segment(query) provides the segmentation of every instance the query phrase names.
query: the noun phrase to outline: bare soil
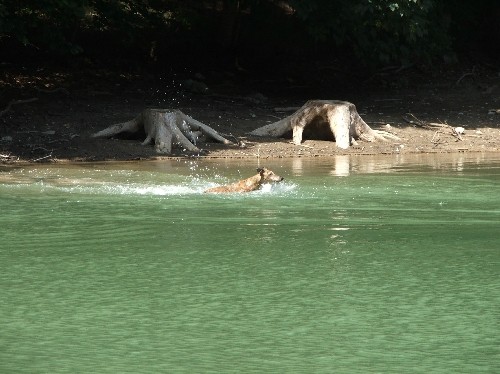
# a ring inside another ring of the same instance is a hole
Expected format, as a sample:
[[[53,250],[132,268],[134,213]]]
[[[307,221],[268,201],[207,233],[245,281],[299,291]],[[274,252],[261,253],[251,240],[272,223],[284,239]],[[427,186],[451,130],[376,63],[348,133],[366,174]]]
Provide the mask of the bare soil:
[[[202,146],[203,152],[192,157],[234,158],[323,157],[345,154],[375,154],[461,152],[500,152],[500,109],[500,91],[500,77],[498,72],[484,70],[480,73],[469,74],[464,70],[434,74],[410,76],[382,75],[360,83],[347,79],[328,82],[317,78],[308,80],[279,79],[257,80],[250,76],[211,72],[205,77],[190,73],[183,76],[146,74],[119,74],[96,70],[88,71],[28,71],[7,69],[0,77],[0,162],[52,162],[75,161],[128,160],[159,158],[151,146],[141,146],[142,139],[94,139],[89,135],[113,124],[131,119],[146,107],[178,109],[213,128],[239,144],[232,147],[210,142]],[[249,136],[248,132],[292,113],[281,109],[299,107],[310,99],[333,99],[353,102],[364,120],[373,128],[389,131],[400,137],[400,141],[368,143],[362,141],[346,150],[338,149],[332,140],[306,139],[301,146],[292,145],[291,139],[260,138]],[[424,128],[417,124],[408,122],[409,112],[424,123],[439,123],[466,129],[460,140],[449,128]],[[210,90],[205,91],[203,86],[186,84],[185,79],[202,80]],[[181,149],[175,149],[172,157],[182,157],[186,155]],[[37,99],[32,101],[15,103],[16,100]]]

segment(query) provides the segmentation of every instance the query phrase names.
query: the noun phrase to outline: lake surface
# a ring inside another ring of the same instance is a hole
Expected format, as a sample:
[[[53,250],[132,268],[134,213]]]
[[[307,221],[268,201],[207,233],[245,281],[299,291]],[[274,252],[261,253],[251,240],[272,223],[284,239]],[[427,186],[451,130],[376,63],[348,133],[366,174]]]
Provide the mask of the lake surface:
[[[0,373],[500,373],[500,155],[458,155],[442,156],[343,156],[331,159],[216,161],[166,161],[112,164],[43,165],[0,168]],[[251,176],[257,166],[267,166],[285,178],[284,183],[244,195],[204,195],[205,188]]]

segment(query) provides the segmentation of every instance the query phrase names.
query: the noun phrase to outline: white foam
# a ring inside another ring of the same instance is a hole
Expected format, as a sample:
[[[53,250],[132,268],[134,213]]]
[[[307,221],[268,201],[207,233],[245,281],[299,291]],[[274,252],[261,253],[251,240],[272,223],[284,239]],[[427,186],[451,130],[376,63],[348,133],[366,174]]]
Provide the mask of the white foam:
[[[107,195],[177,196],[196,194],[203,194],[205,190],[218,185],[204,178],[196,177],[180,181],[176,181],[171,184],[159,184],[158,181],[145,182],[143,183],[119,181],[101,181],[89,178],[72,179],[66,178],[57,178],[38,181],[29,185],[36,186],[45,191],[51,190],[56,191],[61,191],[72,194]],[[262,185],[261,189],[249,193],[248,196],[263,195],[280,195],[287,194],[296,189],[296,185],[292,183],[284,182],[283,183],[267,184]]]
[[[101,184],[103,185],[83,186],[76,186],[62,189],[71,192],[85,193],[92,194],[130,195],[161,196],[182,195],[199,193],[204,190],[199,187],[184,185],[153,185],[131,184],[132,185],[124,184]]]
[[[281,195],[289,193],[295,190],[297,186],[295,184],[291,183],[281,182],[283,183],[269,184],[263,184],[260,189],[252,192],[249,194],[262,194]]]
[[[186,194],[197,193],[197,189],[189,186],[169,185],[143,185],[135,186],[123,185],[119,185],[114,188],[118,193],[128,195],[154,195],[158,196],[173,195],[182,195]]]

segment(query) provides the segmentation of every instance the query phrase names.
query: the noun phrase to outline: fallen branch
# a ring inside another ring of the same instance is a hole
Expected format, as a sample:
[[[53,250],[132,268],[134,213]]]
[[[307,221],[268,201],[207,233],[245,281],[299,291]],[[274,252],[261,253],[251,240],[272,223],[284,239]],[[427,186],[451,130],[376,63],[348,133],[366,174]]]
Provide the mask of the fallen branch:
[[[411,113],[408,113],[406,114],[410,116],[414,119],[410,119],[404,116],[403,117],[403,118],[407,123],[418,126],[424,128],[430,128],[426,122],[422,121],[415,116]]]
[[[48,158],[54,157],[52,155],[52,153],[51,153],[47,155],[36,159],[31,162],[38,162]]]
[[[19,158],[10,154],[0,154],[0,161],[4,162],[11,161],[19,160]]]
[[[407,122],[413,125],[421,127],[425,129],[437,130],[438,133],[441,130],[449,130],[448,136],[449,134],[457,138],[458,140],[463,141],[462,135],[464,131],[464,129],[460,127],[454,127],[447,124],[439,123],[432,123],[423,121],[419,119],[411,113],[407,113],[408,116],[411,116],[412,119],[406,118],[408,117],[403,116],[403,119]],[[447,132],[441,132],[445,134]]]
[[[414,115],[412,113],[408,113],[406,114],[410,116],[414,119],[413,120],[406,118],[408,117],[403,116],[403,118],[406,122],[426,129],[446,128],[450,128],[452,127],[446,124],[426,122],[419,119]]]

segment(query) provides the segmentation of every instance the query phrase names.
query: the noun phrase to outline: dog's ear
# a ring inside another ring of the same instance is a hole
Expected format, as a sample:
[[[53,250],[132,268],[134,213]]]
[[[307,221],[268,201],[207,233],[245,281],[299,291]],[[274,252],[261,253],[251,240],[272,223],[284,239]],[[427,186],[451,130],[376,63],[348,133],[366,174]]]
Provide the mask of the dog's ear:
[[[258,173],[260,173],[264,171],[264,168],[258,168],[256,169]]]

